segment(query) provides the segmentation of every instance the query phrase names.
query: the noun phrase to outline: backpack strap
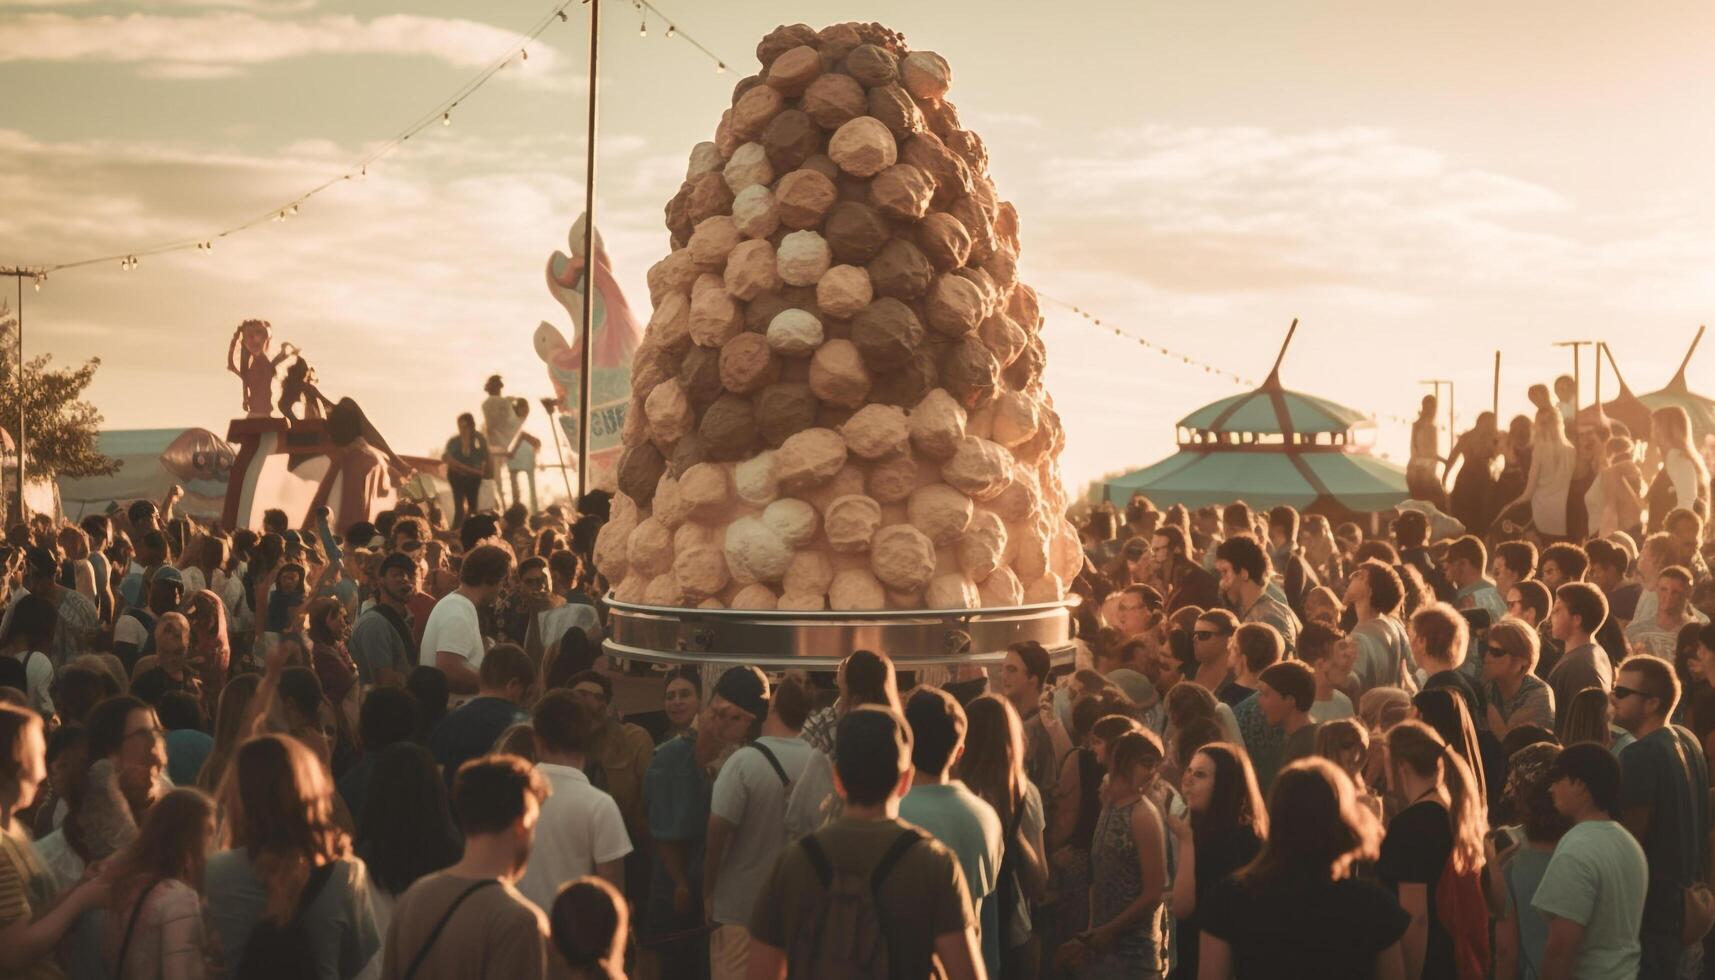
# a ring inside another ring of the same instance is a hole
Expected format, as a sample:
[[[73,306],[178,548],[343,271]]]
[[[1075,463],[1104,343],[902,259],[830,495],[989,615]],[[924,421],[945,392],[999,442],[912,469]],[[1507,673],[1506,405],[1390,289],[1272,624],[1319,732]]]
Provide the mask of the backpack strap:
[[[824,888],[831,887],[833,878],[833,869],[826,853],[812,833],[801,839],[800,843],[801,847],[816,873]]]
[[[880,888],[894,868],[910,848],[923,838],[923,833],[915,828],[909,828],[902,831],[877,864],[872,874],[870,883],[872,891],[879,892]]]
[[[755,741],[749,744],[766,758],[776,773],[784,787],[790,785],[790,780],[782,764],[773,751],[759,741]]]
[[[485,887],[498,884],[497,879],[486,879],[474,883],[459,894],[434,926],[425,942],[403,975],[403,980],[412,980],[434,945],[439,936],[458,908],[475,892]]]

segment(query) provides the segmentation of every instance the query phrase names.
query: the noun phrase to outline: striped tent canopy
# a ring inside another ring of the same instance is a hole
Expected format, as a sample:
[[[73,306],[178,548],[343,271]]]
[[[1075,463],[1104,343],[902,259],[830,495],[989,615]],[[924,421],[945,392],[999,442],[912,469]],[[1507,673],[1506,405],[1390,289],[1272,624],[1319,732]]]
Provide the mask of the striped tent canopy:
[[[1373,420],[1362,412],[1313,395],[1286,389],[1280,381],[1280,367],[1296,329],[1295,319],[1268,378],[1257,389],[1207,404],[1178,421],[1178,453],[1107,483],[1104,496],[1122,507],[1137,492],[1159,505],[1209,506],[1241,499],[1258,508],[1286,504],[1299,509],[1330,514],[1362,514],[1388,509],[1408,497],[1403,468],[1368,455],[1355,438],[1355,432],[1373,427]]]

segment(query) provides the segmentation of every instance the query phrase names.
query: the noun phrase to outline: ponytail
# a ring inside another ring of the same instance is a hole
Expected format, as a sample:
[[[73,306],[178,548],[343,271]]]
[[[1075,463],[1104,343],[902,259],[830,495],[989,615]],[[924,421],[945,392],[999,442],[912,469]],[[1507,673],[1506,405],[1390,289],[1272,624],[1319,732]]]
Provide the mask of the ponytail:
[[[1456,874],[1473,873],[1483,860],[1483,837],[1487,830],[1481,786],[1464,756],[1431,727],[1418,721],[1402,721],[1387,733],[1387,739],[1390,756],[1396,765],[1408,766],[1420,776],[1437,779],[1447,790],[1449,798],[1449,820],[1452,839],[1451,860]]]

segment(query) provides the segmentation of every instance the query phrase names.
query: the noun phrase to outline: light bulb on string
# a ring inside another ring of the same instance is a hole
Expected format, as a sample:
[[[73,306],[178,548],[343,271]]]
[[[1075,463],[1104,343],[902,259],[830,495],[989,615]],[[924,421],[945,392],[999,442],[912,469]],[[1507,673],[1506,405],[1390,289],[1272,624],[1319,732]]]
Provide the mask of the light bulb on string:
[[[294,203],[290,209],[290,214],[295,215],[299,213],[300,208],[298,203]]]
[[[646,38],[648,35],[646,15],[640,22],[639,33],[639,37]]]
[[[716,74],[724,74],[727,66],[722,62],[717,61],[715,69]]]
[[[675,35],[675,25],[669,24],[665,32],[665,37],[671,39]]]
[[[521,60],[526,61],[529,59],[528,49],[521,49],[520,52]]]
[[[568,17],[564,10],[559,10],[555,12],[557,17],[561,22],[568,22]]]
[[[450,111],[444,111],[441,118],[441,122],[443,126],[450,126]]]

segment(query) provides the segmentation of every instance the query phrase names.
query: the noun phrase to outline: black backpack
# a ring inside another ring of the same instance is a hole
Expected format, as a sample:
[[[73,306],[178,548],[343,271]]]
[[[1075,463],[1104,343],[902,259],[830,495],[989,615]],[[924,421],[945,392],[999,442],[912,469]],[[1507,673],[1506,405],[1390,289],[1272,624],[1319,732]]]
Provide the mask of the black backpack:
[[[302,920],[331,877],[335,866],[332,861],[313,870],[305,884],[292,917],[283,927],[265,919],[259,919],[254,926],[240,956],[235,976],[253,980],[300,980],[316,976],[315,960],[310,935]]]
[[[879,890],[895,866],[925,835],[916,828],[904,828],[869,875],[837,873],[815,835],[806,836],[799,843],[821,881],[822,889],[793,938],[788,951],[788,977],[816,980],[859,980],[864,977],[884,980],[896,975],[885,922],[881,915]]]

